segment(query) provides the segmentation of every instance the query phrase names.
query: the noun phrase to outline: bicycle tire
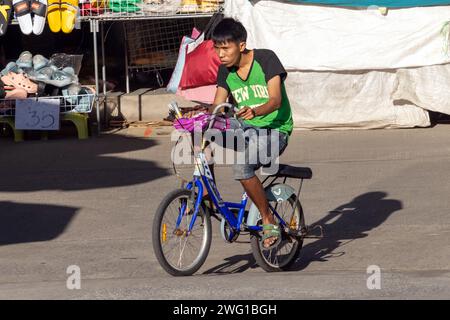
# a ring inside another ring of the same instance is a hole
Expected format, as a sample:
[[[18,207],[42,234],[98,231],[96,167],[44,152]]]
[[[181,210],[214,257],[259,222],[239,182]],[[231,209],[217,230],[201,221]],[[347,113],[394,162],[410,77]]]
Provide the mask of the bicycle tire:
[[[178,198],[187,197],[188,199],[191,195],[191,191],[186,189],[176,189],[168,194],[161,202],[156,211],[153,222],[152,231],[152,235],[153,249],[156,257],[162,268],[168,273],[174,276],[189,276],[195,273],[204,263],[209,253],[212,237],[212,229],[210,216],[208,211],[203,208],[203,206],[200,206],[197,220],[202,218],[205,229],[205,244],[204,242],[194,262],[185,269],[180,268],[176,268],[169,263],[164,254],[161,241],[161,224],[166,211],[171,203]]]
[[[285,263],[281,266],[277,266],[270,264],[264,256],[263,251],[264,251],[261,246],[261,236],[257,233],[252,233],[250,237],[251,243],[252,252],[257,264],[264,270],[268,272],[274,272],[287,271],[292,265],[296,260],[300,253],[301,249],[303,245],[303,240],[299,237],[295,237],[294,251]],[[303,209],[300,202],[295,195],[293,195],[287,200],[293,210],[293,204],[297,203],[295,211],[299,215],[298,229],[303,228],[305,224]]]

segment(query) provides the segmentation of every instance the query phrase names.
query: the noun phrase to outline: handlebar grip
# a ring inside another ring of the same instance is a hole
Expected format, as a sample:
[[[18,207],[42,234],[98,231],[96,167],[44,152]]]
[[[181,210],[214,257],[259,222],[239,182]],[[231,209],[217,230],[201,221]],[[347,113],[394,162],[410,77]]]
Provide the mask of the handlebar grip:
[[[232,112],[236,112],[236,108],[230,103],[225,102],[227,103],[222,103],[218,105],[214,108],[213,115],[217,114],[220,109],[223,108],[227,107],[231,109]],[[224,112],[227,113],[231,110],[228,110]]]

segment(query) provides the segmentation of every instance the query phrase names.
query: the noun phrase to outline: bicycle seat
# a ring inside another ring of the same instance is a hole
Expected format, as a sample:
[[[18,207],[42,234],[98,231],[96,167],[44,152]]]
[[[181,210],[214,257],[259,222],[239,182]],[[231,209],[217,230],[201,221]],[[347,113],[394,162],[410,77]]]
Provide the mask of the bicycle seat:
[[[311,179],[312,177],[312,171],[310,168],[306,167],[297,167],[285,164],[279,164],[279,168],[278,172],[273,175],[279,177],[284,177],[300,179]]]

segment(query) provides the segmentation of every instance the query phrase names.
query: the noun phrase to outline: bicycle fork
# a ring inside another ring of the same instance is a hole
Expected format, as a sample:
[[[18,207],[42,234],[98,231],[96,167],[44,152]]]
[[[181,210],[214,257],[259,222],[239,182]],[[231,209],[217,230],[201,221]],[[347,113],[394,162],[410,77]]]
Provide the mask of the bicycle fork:
[[[179,214],[176,222],[176,226],[174,232],[175,235],[180,236],[188,236],[191,232],[197,218],[200,207],[202,201],[203,191],[203,186],[201,182],[196,178],[193,183],[192,181],[187,184],[186,189],[191,191],[191,197],[181,206]],[[190,210],[186,210],[190,207],[189,206],[194,207],[194,210],[192,214],[192,217],[189,223],[187,230],[182,230],[180,227],[183,217],[184,216],[189,214]],[[193,197],[195,193],[194,182],[197,189],[198,187],[198,193],[194,204]]]

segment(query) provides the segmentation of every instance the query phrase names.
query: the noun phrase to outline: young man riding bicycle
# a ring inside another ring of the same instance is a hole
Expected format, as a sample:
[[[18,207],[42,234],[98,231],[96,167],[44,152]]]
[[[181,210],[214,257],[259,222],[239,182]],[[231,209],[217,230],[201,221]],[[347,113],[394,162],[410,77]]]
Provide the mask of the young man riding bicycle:
[[[234,163],[233,168],[234,179],[240,181],[245,191],[261,213],[264,233],[262,241],[265,248],[270,248],[277,244],[281,238],[280,229],[271,213],[261,181],[255,174],[256,169],[279,157],[287,146],[288,138],[292,131],[293,125],[291,110],[284,84],[287,73],[275,53],[271,50],[259,49],[250,50],[246,48],[247,33],[242,23],[230,18],[225,18],[215,28],[212,35],[214,46],[222,64],[218,70],[217,89],[212,108],[227,101],[230,96],[239,110],[236,115],[243,120],[243,130],[249,134],[245,148],[246,159],[244,163]],[[258,154],[270,155],[263,160],[251,154],[249,144],[253,141]]]

